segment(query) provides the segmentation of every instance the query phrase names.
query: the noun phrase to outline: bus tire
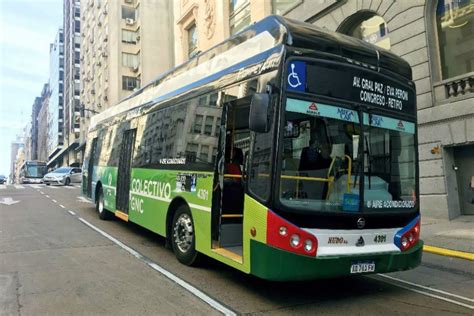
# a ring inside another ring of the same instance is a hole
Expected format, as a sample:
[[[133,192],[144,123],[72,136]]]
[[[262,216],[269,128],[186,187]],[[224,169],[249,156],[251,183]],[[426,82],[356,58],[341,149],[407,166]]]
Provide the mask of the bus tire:
[[[99,215],[99,218],[102,220],[108,220],[112,218],[112,213],[108,211],[105,209],[104,200],[104,196],[102,188],[99,188],[97,193],[96,202],[96,209]]]
[[[173,217],[171,231],[171,240],[172,248],[178,261],[185,265],[192,266],[196,265],[199,263],[201,256],[195,249],[195,232],[194,225],[191,213],[189,209],[186,205],[180,205],[177,209]]]

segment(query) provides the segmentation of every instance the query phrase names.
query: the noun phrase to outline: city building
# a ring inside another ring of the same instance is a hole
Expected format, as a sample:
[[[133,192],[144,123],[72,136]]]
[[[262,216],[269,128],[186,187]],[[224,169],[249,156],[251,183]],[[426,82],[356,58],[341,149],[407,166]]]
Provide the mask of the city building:
[[[40,109],[36,118],[37,130],[37,146],[36,159],[33,160],[38,160],[46,162],[48,159],[48,134],[51,127],[49,124],[50,121],[49,116],[49,107],[50,95],[49,84],[45,84],[42,91],[41,98],[42,104]]]
[[[402,57],[410,63],[417,92],[418,120],[418,133],[421,213],[428,216],[451,219],[464,214],[474,214],[474,206],[469,184],[474,174],[474,72],[474,5],[471,0],[405,1],[386,0],[358,1],[326,0],[322,1],[299,0],[183,0],[174,2],[175,54],[176,63],[181,63],[206,50],[254,22],[270,14],[276,14],[311,23],[317,26],[356,37],[389,50]]]
[[[15,166],[14,177],[11,181],[14,183],[18,183],[20,178],[21,178],[21,170],[24,163],[27,160],[25,156],[25,151],[23,146],[20,146],[18,149],[15,159]]]
[[[64,40],[62,28],[58,30],[54,43],[50,44],[50,67],[49,90],[48,115],[47,119],[48,123],[47,147],[47,154],[48,168],[54,168],[63,165],[63,156],[65,149],[63,149],[63,141],[64,119],[63,102],[64,98],[63,94],[64,86],[64,48],[63,44]]]
[[[41,109],[43,103],[41,97],[36,97],[34,102],[32,106],[31,127],[29,135],[30,135],[31,139],[30,145],[28,149],[26,150],[30,153],[29,154],[28,158],[34,160],[38,159],[38,123],[37,118]]]
[[[10,163],[10,167],[9,182],[14,183],[16,178],[16,174],[17,156],[20,148],[24,148],[24,144],[21,141],[19,137],[18,136],[16,141],[11,143]]]
[[[81,151],[79,147],[80,129],[81,120],[80,113],[80,67],[81,39],[80,0],[64,0],[63,7],[64,49],[64,61],[63,114],[63,148],[64,152],[63,165],[79,165],[82,161]]]
[[[90,117],[116,104],[131,93],[169,69],[174,65],[173,36],[173,31],[172,27],[173,19],[171,0],[142,1],[136,0],[106,1],[81,1],[81,35],[82,39],[81,48],[81,92],[80,96],[83,115],[81,123],[81,148],[83,147]]]

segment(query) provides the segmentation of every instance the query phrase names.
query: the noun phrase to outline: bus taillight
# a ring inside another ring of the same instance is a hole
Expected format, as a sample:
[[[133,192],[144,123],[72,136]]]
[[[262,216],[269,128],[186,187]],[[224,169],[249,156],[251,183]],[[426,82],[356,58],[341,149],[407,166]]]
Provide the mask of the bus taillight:
[[[292,224],[270,211],[267,211],[267,242],[268,244],[281,249],[295,253],[310,256],[314,256],[316,255],[318,243],[316,237]]]
[[[418,216],[404,228],[397,232],[395,236],[395,243],[402,251],[406,251],[415,245],[418,241],[420,237],[420,216]]]

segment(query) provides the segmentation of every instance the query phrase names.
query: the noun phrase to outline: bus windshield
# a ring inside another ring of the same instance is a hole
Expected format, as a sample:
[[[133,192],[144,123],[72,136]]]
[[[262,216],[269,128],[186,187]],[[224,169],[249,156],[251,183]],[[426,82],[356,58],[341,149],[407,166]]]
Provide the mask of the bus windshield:
[[[36,178],[40,178],[44,176],[47,172],[47,166],[45,165],[27,165],[26,176],[29,177]]]
[[[280,179],[280,203],[289,208],[295,208],[309,212],[327,211],[344,212],[360,212],[361,175],[364,174],[364,212],[376,212],[382,209],[413,209],[416,199],[415,188],[415,127],[413,123],[383,116],[363,113],[364,133],[361,132],[359,114],[355,110],[319,103],[288,98],[286,105]]]

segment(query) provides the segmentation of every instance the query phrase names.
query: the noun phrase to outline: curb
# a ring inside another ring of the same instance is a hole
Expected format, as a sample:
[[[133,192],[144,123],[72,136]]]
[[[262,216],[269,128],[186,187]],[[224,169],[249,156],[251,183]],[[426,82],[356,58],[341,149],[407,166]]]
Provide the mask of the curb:
[[[423,251],[426,252],[440,255],[459,258],[467,260],[474,261],[474,253],[460,251],[447,249],[445,248],[441,248],[432,246],[424,245],[423,247]]]

